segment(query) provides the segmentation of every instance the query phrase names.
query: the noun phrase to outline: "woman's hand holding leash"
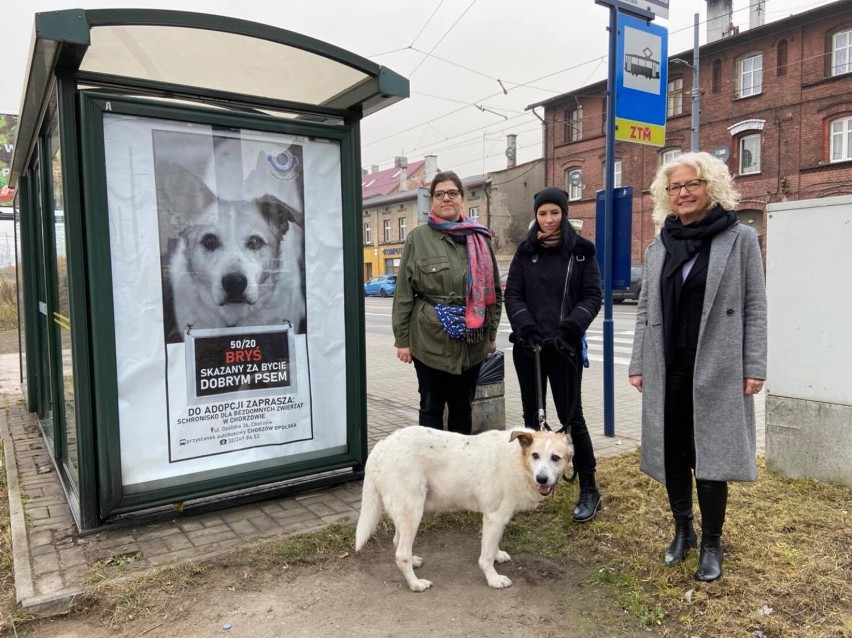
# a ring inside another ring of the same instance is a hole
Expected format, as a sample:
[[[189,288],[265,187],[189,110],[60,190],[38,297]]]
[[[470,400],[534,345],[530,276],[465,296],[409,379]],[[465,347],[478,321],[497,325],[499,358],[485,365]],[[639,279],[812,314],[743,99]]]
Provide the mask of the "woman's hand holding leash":
[[[410,364],[412,361],[412,356],[409,347],[401,347],[397,349],[397,357],[401,362]]]

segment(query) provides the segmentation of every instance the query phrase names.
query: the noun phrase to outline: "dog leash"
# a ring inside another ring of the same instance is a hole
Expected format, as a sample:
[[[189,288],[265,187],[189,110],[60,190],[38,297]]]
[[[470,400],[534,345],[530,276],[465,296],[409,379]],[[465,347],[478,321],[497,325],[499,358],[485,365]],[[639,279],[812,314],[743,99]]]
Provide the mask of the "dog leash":
[[[537,419],[540,430],[545,430],[549,432],[555,432],[546,422],[546,413],[543,396],[541,367],[540,362],[540,353],[542,349],[542,344],[536,344],[533,348],[535,362],[536,391],[537,399]],[[572,408],[569,413],[569,417],[573,416],[576,409],[578,396],[576,394],[577,389],[578,391],[576,380],[578,376],[575,369],[574,373],[575,383],[575,395]],[[567,482],[572,482],[575,480],[577,473],[574,467],[569,478],[567,474],[562,477]],[[566,433],[568,426],[567,424],[555,431],[556,434]]]

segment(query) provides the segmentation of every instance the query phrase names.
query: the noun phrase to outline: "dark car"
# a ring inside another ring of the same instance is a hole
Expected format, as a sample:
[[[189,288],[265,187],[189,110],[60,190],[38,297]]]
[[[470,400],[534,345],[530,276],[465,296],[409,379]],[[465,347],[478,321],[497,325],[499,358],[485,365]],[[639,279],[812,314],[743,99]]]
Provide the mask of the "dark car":
[[[393,296],[396,287],[397,275],[379,275],[369,279],[364,285],[364,291],[366,296],[379,296],[384,297]]]
[[[635,264],[631,266],[631,283],[629,289],[612,289],[612,297],[613,303],[618,304],[626,300],[638,301],[639,295],[641,290],[644,272],[644,265],[640,264]]]

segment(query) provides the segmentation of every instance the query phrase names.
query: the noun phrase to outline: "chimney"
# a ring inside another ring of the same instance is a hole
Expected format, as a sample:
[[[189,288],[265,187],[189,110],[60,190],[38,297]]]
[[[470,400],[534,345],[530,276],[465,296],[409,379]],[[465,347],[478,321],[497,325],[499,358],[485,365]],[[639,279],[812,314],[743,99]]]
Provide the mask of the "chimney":
[[[408,191],[408,185],[407,164],[399,166],[399,192]]]
[[[362,174],[362,178],[367,176],[369,173],[368,169],[362,167],[362,171],[361,169]]]
[[[379,172],[379,166],[377,165],[371,165],[370,170],[370,172],[371,174]]]
[[[732,0],[706,0],[707,10],[707,43],[715,42],[729,35],[729,30],[731,26],[733,14]]]
[[[407,167],[407,158],[403,156],[397,156],[394,161],[394,165],[396,168]]]
[[[429,185],[438,172],[437,157],[436,155],[426,155],[424,158],[425,162],[424,169],[424,176],[423,181],[425,185]]]
[[[749,28],[761,27],[765,22],[765,0],[752,0],[750,5],[749,24]]]
[[[516,166],[517,142],[517,135],[513,134],[509,134],[507,137],[507,147],[505,153],[507,160],[507,168],[512,168]]]

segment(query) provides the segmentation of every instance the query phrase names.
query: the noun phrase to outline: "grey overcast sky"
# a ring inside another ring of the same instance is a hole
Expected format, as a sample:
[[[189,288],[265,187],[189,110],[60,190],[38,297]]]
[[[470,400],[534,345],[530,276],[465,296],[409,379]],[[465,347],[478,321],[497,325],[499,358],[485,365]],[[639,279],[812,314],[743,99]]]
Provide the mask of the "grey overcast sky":
[[[69,8],[144,8],[201,11],[265,23],[323,40],[368,58],[410,79],[411,97],[365,119],[362,126],[362,165],[388,168],[400,154],[416,161],[426,154],[437,154],[439,166],[469,176],[505,167],[506,135],[517,134],[519,164],[541,156],[542,129],[538,119],[524,107],[606,77],[608,9],[590,0],[402,0],[204,0],[27,0],[16,2],[8,1],[2,11],[0,107],[1,113],[18,113],[31,40],[34,13]],[[669,20],[656,20],[669,31],[669,55],[692,49],[694,13],[699,13],[699,43],[706,43],[706,6],[704,0],[670,0]],[[825,4],[831,0],[766,0],[766,23]],[[743,31],[748,28],[749,0],[734,0],[734,23]]]

